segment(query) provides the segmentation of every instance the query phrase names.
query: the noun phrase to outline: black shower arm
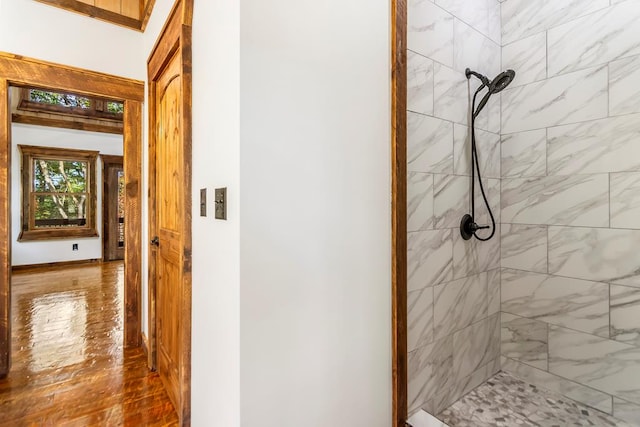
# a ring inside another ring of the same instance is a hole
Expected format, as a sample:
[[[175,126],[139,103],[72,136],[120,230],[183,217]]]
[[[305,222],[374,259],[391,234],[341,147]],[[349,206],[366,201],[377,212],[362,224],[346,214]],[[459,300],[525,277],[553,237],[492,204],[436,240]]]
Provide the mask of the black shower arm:
[[[490,85],[490,81],[487,77],[468,68],[465,70],[465,74],[468,80],[469,79],[470,79],[472,75],[478,78],[483,84],[483,85],[488,87]]]

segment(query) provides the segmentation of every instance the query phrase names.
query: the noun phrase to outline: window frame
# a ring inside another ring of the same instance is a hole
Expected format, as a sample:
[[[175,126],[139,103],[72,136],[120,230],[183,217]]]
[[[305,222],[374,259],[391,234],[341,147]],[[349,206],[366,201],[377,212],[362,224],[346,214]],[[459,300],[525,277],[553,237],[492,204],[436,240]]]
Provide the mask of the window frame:
[[[18,145],[21,156],[21,191],[22,195],[21,214],[21,231],[18,237],[18,241],[28,241],[53,240],[99,236],[96,225],[97,196],[96,173],[98,151],[22,145]],[[65,227],[42,227],[38,228],[32,227],[34,214],[31,204],[33,189],[33,176],[34,172],[33,159],[84,161],[88,164],[87,189],[87,209],[86,222],[85,226]]]
[[[108,103],[116,103],[123,104],[123,101],[109,99],[76,94],[71,92],[31,87],[22,87],[20,90],[20,100],[17,107],[18,110],[28,111],[38,113],[62,114],[66,116],[77,117],[107,121],[122,122],[124,113],[113,113],[108,111]],[[70,95],[79,98],[85,98],[90,102],[88,108],[66,106],[42,102],[32,101],[30,94],[32,90],[47,92],[59,95]]]

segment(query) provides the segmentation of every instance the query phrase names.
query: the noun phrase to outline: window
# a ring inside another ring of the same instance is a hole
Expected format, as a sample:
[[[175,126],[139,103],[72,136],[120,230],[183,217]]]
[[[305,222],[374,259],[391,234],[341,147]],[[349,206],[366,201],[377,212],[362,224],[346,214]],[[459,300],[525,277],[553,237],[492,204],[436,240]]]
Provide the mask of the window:
[[[19,145],[22,156],[22,231],[19,237],[19,241],[97,236],[96,225],[96,195],[95,170],[98,153],[99,152]]]
[[[22,93],[18,108],[27,111],[64,114],[68,115],[105,120],[112,120],[121,122],[123,118],[124,106],[123,102],[115,101],[99,98],[85,96],[69,93],[46,90],[35,88],[22,88]]]

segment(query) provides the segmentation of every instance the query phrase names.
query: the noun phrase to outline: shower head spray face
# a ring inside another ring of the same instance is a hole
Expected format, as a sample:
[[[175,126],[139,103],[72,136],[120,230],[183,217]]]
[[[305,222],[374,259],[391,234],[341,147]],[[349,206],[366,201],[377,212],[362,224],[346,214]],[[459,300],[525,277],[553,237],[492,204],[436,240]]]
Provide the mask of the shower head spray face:
[[[509,69],[501,73],[488,83],[484,83],[483,79],[483,86],[480,87],[476,93],[480,91],[484,86],[488,86],[488,91],[484,96],[479,103],[477,109],[472,113],[476,117],[485,106],[491,96],[492,95],[498,93],[503,90],[512,82],[515,77],[515,72]],[[469,79],[471,75],[480,75],[468,69],[466,74]],[[481,75],[481,77],[487,78]]]
[[[465,72],[467,79],[470,79],[472,75],[477,78],[482,82],[484,86],[488,87],[491,94],[497,93],[503,90],[512,82],[515,77],[515,71],[510,69],[506,70],[499,74],[492,80],[490,80],[485,76],[468,68],[467,68]]]
[[[493,94],[497,93],[503,90],[512,82],[515,77],[515,71],[510,69],[501,73],[493,79],[489,85],[489,92]]]

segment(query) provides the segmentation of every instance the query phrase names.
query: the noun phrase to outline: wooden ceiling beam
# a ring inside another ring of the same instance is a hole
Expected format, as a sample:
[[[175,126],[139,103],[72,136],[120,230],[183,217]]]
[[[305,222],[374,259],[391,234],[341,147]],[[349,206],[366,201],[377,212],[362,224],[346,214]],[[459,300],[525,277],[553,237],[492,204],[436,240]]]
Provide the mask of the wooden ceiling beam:
[[[151,14],[155,0],[36,0],[36,1],[66,10],[77,13],[134,30],[143,32],[145,29]]]

